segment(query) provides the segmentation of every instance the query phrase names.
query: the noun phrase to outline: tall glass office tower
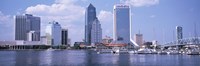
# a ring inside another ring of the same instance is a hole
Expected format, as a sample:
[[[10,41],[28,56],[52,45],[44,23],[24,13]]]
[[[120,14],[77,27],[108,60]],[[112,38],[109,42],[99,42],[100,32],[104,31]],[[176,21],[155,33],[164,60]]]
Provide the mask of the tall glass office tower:
[[[180,39],[184,38],[183,37],[183,33],[182,30],[183,30],[181,26],[176,26],[176,39],[178,44],[180,44]]]
[[[113,17],[114,19],[113,26],[114,24],[113,28],[114,33],[113,31],[113,37],[114,41],[120,41],[127,44],[130,43],[132,43],[138,46],[131,38],[131,15],[130,6],[123,4],[118,4],[114,5],[114,9],[113,10],[114,15]]]
[[[33,40],[31,41],[40,41],[40,17],[36,17],[30,14],[27,14],[23,15],[17,15],[15,18],[15,40],[23,40],[27,41],[28,39],[28,34],[30,31],[34,31],[36,33],[34,33],[36,36],[37,37]]]
[[[91,36],[92,25],[95,19],[97,19],[96,14],[96,8],[91,4],[86,8],[85,15],[85,43],[86,45],[90,45],[91,44],[91,40],[92,34]]]
[[[114,5],[114,23],[113,21],[114,25],[113,28],[114,26],[114,41],[121,41],[125,43],[130,43],[130,9],[128,5],[120,4],[116,4],[118,5]]]
[[[49,22],[49,23],[46,27],[46,34],[47,40],[47,44],[50,45],[56,46],[61,45],[61,36],[62,32],[61,34],[62,30],[62,29],[59,23],[54,21],[53,22]]]
[[[177,35],[176,39],[178,40],[183,38],[183,36],[182,33],[183,35],[182,31],[182,27],[180,26],[176,26],[176,37]]]

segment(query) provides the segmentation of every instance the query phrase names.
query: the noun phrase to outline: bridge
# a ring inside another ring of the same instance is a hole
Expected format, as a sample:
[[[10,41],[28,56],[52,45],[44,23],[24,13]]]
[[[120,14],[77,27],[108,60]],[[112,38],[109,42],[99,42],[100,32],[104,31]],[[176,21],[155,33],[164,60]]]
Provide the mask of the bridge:
[[[179,46],[192,45],[200,45],[200,37],[193,37],[189,38],[186,38],[174,41],[166,43],[163,45],[161,46],[164,47],[168,47]]]

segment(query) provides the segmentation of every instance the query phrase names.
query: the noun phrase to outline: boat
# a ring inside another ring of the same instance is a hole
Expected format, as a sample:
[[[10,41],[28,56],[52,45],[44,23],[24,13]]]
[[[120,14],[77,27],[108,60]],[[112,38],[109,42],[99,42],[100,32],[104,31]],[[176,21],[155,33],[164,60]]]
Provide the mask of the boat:
[[[189,51],[185,54],[190,55],[200,55],[200,52],[198,51]]]
[[[102,50],[98,50],[97,53],[97,54],[106,53],[112,53],[112,49],[100,49]]]
[[[133,51],[128,51],[129,54],[135,54],[137,52],[135,51],[131,50]]]
[[[163,55],[169,54],[165,51],[159,51],[158,54]]]
[[[151,54],[153,53],[149,50],[151,49],[142,48],[140,49],[135,53],[140,54]]]
[[[174,55],[181,54],[177,51],[171,51],[167,52],[167,54]]]
[[[200,51],[199,50],[194,48],[194,49],[189,50],[186,54],[189,55],[200,55]]]

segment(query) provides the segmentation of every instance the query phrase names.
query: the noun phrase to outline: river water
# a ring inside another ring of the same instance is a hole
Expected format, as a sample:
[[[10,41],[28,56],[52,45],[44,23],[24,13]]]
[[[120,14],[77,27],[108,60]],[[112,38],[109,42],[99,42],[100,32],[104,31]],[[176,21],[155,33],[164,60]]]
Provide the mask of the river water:
[[[165,55],[149,54],[145,55],[137,54],[108,54],[110,53],[104,54],[98,54],[94,51],[90,50],[19,50],[17,51],[0,51],[0,66],[200,66],[200,55]]]

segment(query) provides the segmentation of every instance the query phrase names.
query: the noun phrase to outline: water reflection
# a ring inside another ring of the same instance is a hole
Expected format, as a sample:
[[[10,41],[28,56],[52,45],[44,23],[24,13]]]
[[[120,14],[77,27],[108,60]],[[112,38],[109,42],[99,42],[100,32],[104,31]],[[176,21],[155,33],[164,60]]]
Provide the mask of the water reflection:
[[[16,51],[15,56],[16,54],[15,58],[16,56],[15,62],[16,60],[15,66],[29,66],[30,65],[39,66],[39,60],[40,62],[39,56],[39,52],[37,51]]]
[[[66,64],[72,66],[78,66],[76,65],[86,66],[87,62],[86,60],[87,58],[86,59],[87,53],[87,51],[83,51],[83,50],[80,51],[74,50],[70,51],[66,51],[66,55],[65,56],[67,60]]]
[[[15,58],[12,57],[15,57],[15,51],[0,51],[0,66],[14,66],[15,64],[16,63],[12,61],[15,61]]]
[[[46,50],[48,51],[41,51],[40,53],[40,57],[39,55],[40,61],[39,59],[40,63],[39,65],[44,66],[50,66],[52,62],[52,51],[50,50]]]
[[[198,55],[194,56],[186,55],[149,55],[131,54],[97,54],[96,52],[88,50],[46,50],[39,51],[29,50],[25,50],[23,51],[0,51],[0,66],[198,66],[200,65],[199,60],[200,62],[200,56]]]
[[[120,54],[119,57],[118,64],[119,62],[118,66],[129,66],[130,62],[129,58],[130,60],[130,58],[129,54]]]

